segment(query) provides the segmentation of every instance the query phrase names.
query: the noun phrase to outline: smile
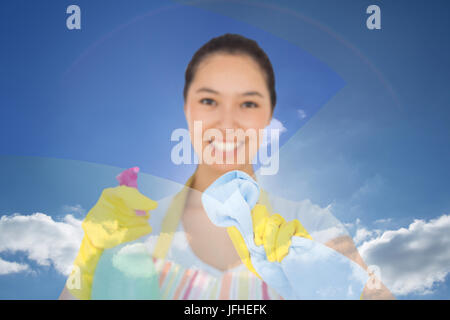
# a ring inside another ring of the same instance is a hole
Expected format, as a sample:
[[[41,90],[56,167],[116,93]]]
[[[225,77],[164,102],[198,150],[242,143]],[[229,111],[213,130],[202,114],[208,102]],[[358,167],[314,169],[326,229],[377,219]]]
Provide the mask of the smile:
[[[234,150],[237,149],[244,144],[244,141],[236,142],[238,143],[232,142],[220,141],[212,140],[214,141],[210,141],[210,143],[214,148],[216,150],[220,152],[229,152]]]

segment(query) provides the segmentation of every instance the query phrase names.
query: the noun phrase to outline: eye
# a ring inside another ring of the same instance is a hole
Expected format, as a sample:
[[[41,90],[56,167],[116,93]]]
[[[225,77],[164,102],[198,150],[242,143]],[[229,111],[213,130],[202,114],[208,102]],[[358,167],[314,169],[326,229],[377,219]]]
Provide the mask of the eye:
[[[203,98],[205,99],[201,99],[200,102],[200,103],[210,105],[215,105],[216,103],[213,99],[207,98]]]
[[[245,107],[243,108],[256,108],[259,106],[255,103],[250,101],[247,101],[245,102],[241,105]]]

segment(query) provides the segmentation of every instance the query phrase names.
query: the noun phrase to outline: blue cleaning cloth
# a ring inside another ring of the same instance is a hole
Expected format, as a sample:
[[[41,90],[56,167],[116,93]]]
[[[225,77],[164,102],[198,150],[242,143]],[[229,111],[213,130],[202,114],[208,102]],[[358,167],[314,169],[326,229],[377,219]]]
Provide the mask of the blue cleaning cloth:
[[[220,177],[202,193],[202,203],[209,218],[215,225],[222,227],[235,226],[240,232],[249,250],[252,264],[257,272],[267,284],[275,290],[285,299],[295,300],[304,299],[359,299],[365,284],[369,278],[367,273],[357,264],[343,255],[319,242],[298,236],[293,236],[289,252],[281,262],[272,262],[268,261],[263,245],[257,247],[254,242],[253,225],[251,214],[251,210],[258,201],[260,192],[258,184],[247,174],[241,171],[236,170],[228,172]],[[282,212],[278,213],[283,216]]]

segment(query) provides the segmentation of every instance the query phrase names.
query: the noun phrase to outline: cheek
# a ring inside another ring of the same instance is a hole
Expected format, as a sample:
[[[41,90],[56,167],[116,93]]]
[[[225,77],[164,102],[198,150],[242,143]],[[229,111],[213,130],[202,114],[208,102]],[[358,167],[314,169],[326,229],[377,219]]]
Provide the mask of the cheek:
[[[260,147],[264,137],[264,126],[260,124],[256,125],[254,125],[250,127],[241,128],[246,132],[246,138],[245,136],[246,144],[246,152],[249,152],[250,155],[254,155],[258,150]]]
[[[271,116],[271,111],[270,107],[266,105],[263,105],[258,108],[254,109],[242,109],[239,113],[239,120],[242,125],[249,128],[263,128],[267,125],[270,120]]]
[[[260,115],[255,114],[254,117],[249,117],[243,118],[242,122],[241,122],[243,127],[247,128],[247,130],[251,130],[255,132],[256,139],[259,141],[261,136],[261,138],[262,138],[264,130],[268,124],[270,120],[269,115],[263,114],[258,114]]]
[[[186,118],[188,123],[190,127],[194,127],[194,122],[199,121],[201,122],[203,127],[206,127],[215,121],[214,119],[215,115],[214,113],[209,112],[203,107],[204,108],[194,105],[186,108]]]
[[[258,151],[263,141],[264,137],[264,131],[267,126],[270,122],[271,117],[270,116],[270,112],[267,112],[267,110],[261,110],[261,112],[254,112],[252,116],[243,118],[243,124],[246,128],[250,128],[255,134],[250,135],[249,138],[250,145],[249,152],[253,154]]]
[[[211,125],[211,121],[209,121],[203,117],[199,117],[193,116],[188,123],[188,128],[192,146],[195,152],[198,154],[202,153],[204,149],[209,143],[208,141],[203,141],[208,137],[207,133],[211,134],[212,133],[211,129],[216,129]]]

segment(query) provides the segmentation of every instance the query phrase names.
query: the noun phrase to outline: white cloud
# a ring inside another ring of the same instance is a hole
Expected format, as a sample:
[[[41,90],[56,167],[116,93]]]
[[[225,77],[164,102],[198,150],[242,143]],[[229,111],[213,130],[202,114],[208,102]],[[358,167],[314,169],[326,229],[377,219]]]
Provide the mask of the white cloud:
[[[25,264],[21,264],[19,263],[6,261],[0,258],[0,275],[4,275],[9,274],[21,272],[29,270],[29,266]]]
[[[297,112],[300,119],[303,119],[307,117],[305,110],[301,109],[298,109]]]
[[[270,123],[264,130],[264,137],[262,142],[261,143],[261,147],[268,145],[271,141],[271,130],[278,130],[280,136],[284,132],[288,131],[287,130],[282,123],[282,122],[275,118],[272,118],[271,122]]]
[[[355,244],[358,244],[365,240],[366,240],[372,237],[376,234],[375,231],[372,231],[365,228],[358,228],[355,235],[353,239],[354,239]]]
[[[361,225],[361,221],[358,217],[354,223],[350,222],[346,223],[343,223],[343,224],[346,228],[351,229],[355,227],[359,227],[360,223]]]
[[[397,230],[388,230],[383,232],[369,231],[360,231],[359,237],[366,240],[357,248],[367,265],[377,265],[380,269],[382,282],[396,295],[417,294],[430,294],[439,283],[444,281],[450,270],[450,215],[443,215],[438,218],[429,221],[417,220],[410,224],[408,228],[401,228]]]
[[[358,200],[362,198],[364,198],[370,195],[371,196],[380,190],[381,190],[385,182],[381,175],[377,173],[373,176],[366,179],[362,185],[354,192],[350,198],[353,201]]]
[[[52,217],[42,213],[35,213],[31,215],[24,215],[16,214],[9,216],[2,216],[0,219],[0,252],[24,252],[28,258],[43,266],[48,266],[53,265],[56,270],[65,275],[70,274],[70,269],[78,251],[83,235],[83,231],[81,227],[82,220],[78,220],[71,215],[66,215],[62,221],[55,221]],[[28,269],[22,265],[22,267],[5,264],[5,270],[11,270],[17,272]]]
[[[373,222],[376,223],[382,224],[391,222],[392,220],[391,218],[388,218],[384,219],[379,219]]]
[[[265,128],[270,129],[278,129],[282,132],[288,131],[287,130],[284,126],[281,121],[275,118],[272,118],[270,124]]]
[[[355,234],[353,238],[354,241],[356,245],[360,244],[365,241],[373,238],[382,234],[383,230],[379,229],[370,230],[361,225],[361,223],[359,219],[357,219],[357,221],[354,225],[356,228]]]
[[[75,204],[77,205],[65,205],[62,207],[62,211],[67,214],[83,215],[83,217],[86,213],[86,210],[79,204]]]

